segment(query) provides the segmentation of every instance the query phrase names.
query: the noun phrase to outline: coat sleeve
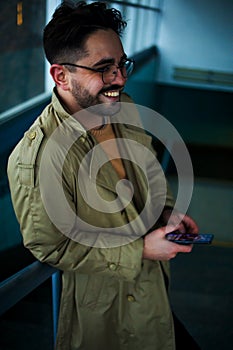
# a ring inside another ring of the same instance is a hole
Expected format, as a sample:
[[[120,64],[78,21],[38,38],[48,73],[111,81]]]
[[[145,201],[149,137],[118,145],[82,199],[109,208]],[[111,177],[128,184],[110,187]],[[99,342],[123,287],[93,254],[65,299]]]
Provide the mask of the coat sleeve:
[[[24,244],[39,261],[47,263],[61,270],[77,271],[81,273],[92,274],[99,274],[113,276],[117,278],[130,281],[134,280],[141,271],[142,265],[143,238],[139,238],[130,243],[124,245],[111,248],[96,248],[78,243],[62,233],[53,223],[47,213],[42,200],[40,188],[38,184],[38,154],[43,142],[43,133],[38,126],[27,133],[12,153],[8,162],[8,176],[13,204],[16,215],[19,222]],[[70,205],[75,205],[70,200]],[[67,192],[67,199],[70,194]]]

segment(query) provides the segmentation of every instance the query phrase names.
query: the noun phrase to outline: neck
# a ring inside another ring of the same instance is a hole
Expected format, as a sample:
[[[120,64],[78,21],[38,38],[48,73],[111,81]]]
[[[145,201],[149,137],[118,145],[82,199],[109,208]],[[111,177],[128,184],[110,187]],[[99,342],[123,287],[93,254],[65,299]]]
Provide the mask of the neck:
[[[97,126],[91,129],[97,130],[101,130],[104,129],[109,122],[109,117],[105,116],[103,117],[102,118],[102,124]]]

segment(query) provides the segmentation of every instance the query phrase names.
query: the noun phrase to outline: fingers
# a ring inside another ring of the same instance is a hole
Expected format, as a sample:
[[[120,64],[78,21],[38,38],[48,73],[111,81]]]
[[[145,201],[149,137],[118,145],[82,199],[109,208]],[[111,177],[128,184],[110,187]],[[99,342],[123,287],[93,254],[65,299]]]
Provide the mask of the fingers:
[[[149,233],[144,237],[143,258],[151,260],[169,260],[175,257],[179,253],[187,253],[191,252],[193,245],[183,245],[175,243],[170,241],[166,238],[166,234],[177,230],[178,226],[176,225],[166,225],[168,226],[161,227]]]
[[[177,247],[178,245],[177,249],[177,253],[188,253],[192,251],[193,245],[189,244],[191,245],[185,245],[174,243],[171,243],[176,245]]]
[[[168,241],[173,245],[173,249],[175,244],[176,247],[175,248],[177,253],[175,255],[180,252],[187,253],[192,251],[193,246],[192,244],[188,245],[177,244],[177,243],[172,242]],[[160,228],[161,232],[161,236],[162,234],[166,240],[166,234],[174,231],[179,230],[181,232],[179,228],[180,227],[180,223],[179,225],[170,225]]]
[[[177,227],[175,229],[180,231],[182,233],[187,233],[185,232],[191,233],[195,233],[196,235],[199,231],[198,227],[194,220],[190,217],[187,215],[177,212],[174,213],[170,210],[165,210],[163,214],[163,217],[166,223],[168,223],[168,226],[172,226],[173,225]]]
[[[187,215],[185,215],[182,220],[183,227],[185,228],[185,232],[194,233],[194,234],[198,234],[199,230],[197,225],[193,219]]]
[[[161,231],[164,236],[168,233],[175,231],[179,229],[179,225],[181,224],[169,224],[169,225],[162,227],[159,229],[157,230],[161,230]]]

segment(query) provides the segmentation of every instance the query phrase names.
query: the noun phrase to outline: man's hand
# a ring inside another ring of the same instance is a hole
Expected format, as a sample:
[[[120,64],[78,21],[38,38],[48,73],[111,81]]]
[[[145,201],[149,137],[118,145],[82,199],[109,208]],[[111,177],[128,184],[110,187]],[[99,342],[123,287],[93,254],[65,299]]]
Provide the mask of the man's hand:
[[[182,233],[191,233],[198,234],[199,229],[197,225],[193,219],[187,215],[182,214],[178,212],[173,212],[172,209],[165,209],[162,214],[162,218],[164,225],[170,224],[168,225],[175,225],[178,227],[175,229]]]
[[[144,244],[143,257],[147,259],[154,260],[169,260],[175,257],[179,252],[188,253],[192,251],[192,245],[182,245],[171,242],[168,241],[165,236],[168,233],[174,231],[178,231],[182,233],[191,233],[198,234],[198,226],[192,218],[187,215],[182,214],[178,212],[173,213],[172,209],[165,209],[162,214],[162,220],[165,226],[155,230],[148,234],[144,238]]]
[[[171,242],[166,239],[165,235],[170,232],[177,230],[178,226],[165,226],[155,230],[148,234],[144,237],[144,241],[143,258],[151,260],[169,260],[175,257],[179,252],[185,253],[189,253],[192,249],[192,245],[182,245]]]

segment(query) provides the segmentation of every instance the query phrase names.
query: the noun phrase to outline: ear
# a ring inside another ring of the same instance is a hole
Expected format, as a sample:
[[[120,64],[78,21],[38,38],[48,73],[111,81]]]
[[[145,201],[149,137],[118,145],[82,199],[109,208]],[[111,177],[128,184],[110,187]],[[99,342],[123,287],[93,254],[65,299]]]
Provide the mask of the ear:
[[[57,64],[53,64],[50,68],[50,73],[56,85],[65,91],[69,90],[69,86],[68,71],[64,66]]]

